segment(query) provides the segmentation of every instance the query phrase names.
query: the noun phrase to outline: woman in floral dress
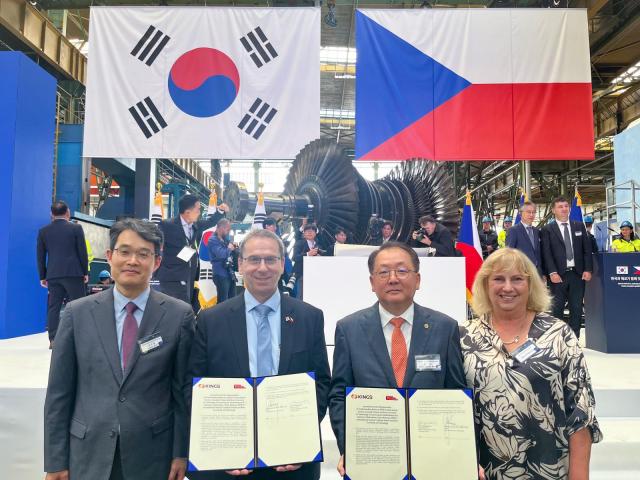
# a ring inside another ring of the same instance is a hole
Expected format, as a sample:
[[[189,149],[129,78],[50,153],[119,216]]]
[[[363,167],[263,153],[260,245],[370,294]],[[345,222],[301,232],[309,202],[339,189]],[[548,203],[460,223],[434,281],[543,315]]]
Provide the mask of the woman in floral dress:
[[[467,384],[474,389],[475,416],[479,435],[480,462],[487,480],[563,480],[587,480],[589,476],[589,463],[591,444],[601,441],[602,437],[594,412],[595,401],[584,357],[575,335],[567,324],[545,313],[550,304],[549,293],[531,261],[517,249],[504,248],[487,257],[474,282],[472,307],[478,317],[465,325],[461,340]]]

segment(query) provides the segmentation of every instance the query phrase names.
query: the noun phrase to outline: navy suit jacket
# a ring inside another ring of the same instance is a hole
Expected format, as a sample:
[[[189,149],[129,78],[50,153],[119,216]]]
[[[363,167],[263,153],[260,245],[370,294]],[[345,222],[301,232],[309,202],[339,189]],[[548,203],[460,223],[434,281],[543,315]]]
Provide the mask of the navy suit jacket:
[[[294,263],[292,273],[295,273],[298,279],[303,276],[303,257],[306,256],[310,249],[307,240],[304,238],[297,240],[294,246],[294,255],[293,259]],[[317,236],[315,240],[316,246],[319,250],[325,250],[325,247]],[[326,255],[321,252],[319,252],[319,255]]]
[[[37,260],[40,280],[73,277],[82,277],[88,274],[88,257],[84,233],[81,226],[63,219],[57,219],[39,230],[37,240]]]
[[[227,244],[220,240],[220,238],[214,233],[209,239],[207,245],[213,270],[213,275],[216,276],[226,278],[231,278],[231,274],[227,266],[227,261],[231,251],[228,249]]]
[[[535,227],[533,227],[534,242],[532,243],[526,231],[525,225],[520,222],[508,230],[506,240],[506,246],[520,250],[533,262],[541,276],[543,273],[540,238],[540,231]]]
[[[207,377],[238,378],[251,376],[249,362],[244,295],[238,295],[212,308],[202,311],[198,318],[196,334],[190,360],[190,373],[192,377]],[[301,301],[281,294],[281,344],[278,374],[290,374],[314,371],[316,375],[317,405],[320,422],[326,414],[330,375],[324,332],[324,319],[322,311]],[[306,464],[295,472],[279,473],[270,468],[256,470],[250,477],[254,479],[276,478],[281,480],[304,479],[318,479],[320,475],[320,463]],[[189,478],[200,479],[227,479],[232,478],[223,472],[205,472],[194,475],[189,473]]]
[[[544,269],[546,274],[555,273],[562,275],[566,273],[567,260],[563,237],[558,222],[553,222],[544,226],[541,231],[541,236],[542,254]],[[570,221],[571,237],[576,272],[580,275],[585,271],[593,272],[592,244],[585,227],[582,222]]]
[[[199,220],[193,224],[193,237],[191,243],[185,234],[180,216],[163,221],[158,225],[163,234],[163,246],[162,261],[160,266],[156,272],[155,277],[162,282],[178,281],[191,282],[196,281],[199,267],[199,256],[195,253],[188,263],[176,257],[185,246],[197,248],[202,237],[203,231],[216,225],[218,220],[224,216],[218,212],[206,219]]]
[[[378,303],[373,306],[350,315],[339,321],[336,326],[332,381],[329,396],[329,408],[332,427],[337,440],[340,453],[344,454],[344,417],[345,387],[350,386],[393,388],[397,386],[380,319]],[[415,304],[415,310],[406,372],[403,384],[404,388],[466,388],[461,352],[459,327],[457,322],[443,313]],[[415,355],[440,354],[441,371],[415,371]]]

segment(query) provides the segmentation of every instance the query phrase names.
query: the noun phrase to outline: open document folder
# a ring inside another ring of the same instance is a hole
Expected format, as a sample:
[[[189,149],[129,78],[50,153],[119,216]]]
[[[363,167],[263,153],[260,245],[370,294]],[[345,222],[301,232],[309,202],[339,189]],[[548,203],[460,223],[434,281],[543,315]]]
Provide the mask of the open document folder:
[[[315,373],[308,373],[252,378],[194,378],[193,387],[189,458],[188,470],[216,470],[251,469],[323,461],[316,395]]]
[[[459,480],[477,480],[478,472],[472,393],[471,389],[457,390],[374,388],[346,387],[345,427],[345,479],[355,480],[366,479],[392,480],[413,479],[417,480],[436,479]]]

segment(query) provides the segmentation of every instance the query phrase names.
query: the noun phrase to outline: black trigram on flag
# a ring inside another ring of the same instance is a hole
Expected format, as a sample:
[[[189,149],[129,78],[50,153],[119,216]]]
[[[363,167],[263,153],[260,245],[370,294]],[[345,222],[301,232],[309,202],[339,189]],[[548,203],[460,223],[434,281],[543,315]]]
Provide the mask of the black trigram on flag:
[[[154,134],[167,127],[167,124],[158,110],[149,97],[147,97],[142,101],[138,102],[133,106],[129,108],[129,111],[146,138],[150,138]]]
[[[255,226],[259,226],[258,225],[263,228],[264,224],[264,222],[266,219],[266,213],[262,212],[256,212],[254,215],[253,224],[251,225]]]
[[[252,59],[257,67],[259,68],[278,56],[278,54],[260,27],[257,27],[248,33],[240,39],[241,43]]]
[[[150,67],[171,38],[153,26],[150,26],[130,53]]]
[[[238,126],[242,130],[247,134],[252,136],[255,140],[259,139],[262,134],[277,112],[277,110],[261,99],[257,98],[252,105],[248,113],[245,114]]]
[[[200,281],[207,280],[213,280],[213,271],[211,267],[207,268],[201,266],[200,269],[199,279]]]

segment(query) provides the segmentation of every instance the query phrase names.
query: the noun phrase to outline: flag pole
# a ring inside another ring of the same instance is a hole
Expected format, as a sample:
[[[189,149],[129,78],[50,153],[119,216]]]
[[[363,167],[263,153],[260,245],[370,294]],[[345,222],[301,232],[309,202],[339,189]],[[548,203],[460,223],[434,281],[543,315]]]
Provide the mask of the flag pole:
[[[526,195],[529,200],[531,197],[531,170],[530,161],[525,159],[524,164],[524,186]]]

